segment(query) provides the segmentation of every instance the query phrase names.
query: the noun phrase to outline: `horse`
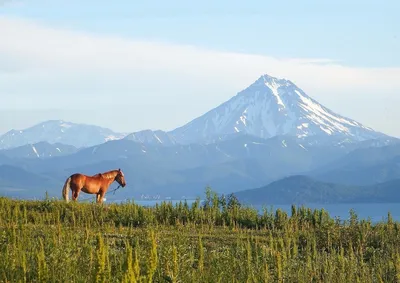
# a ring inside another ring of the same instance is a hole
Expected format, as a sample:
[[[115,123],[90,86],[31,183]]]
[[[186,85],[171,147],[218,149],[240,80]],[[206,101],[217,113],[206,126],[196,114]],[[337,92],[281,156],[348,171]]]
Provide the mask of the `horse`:
[[[103,203],[104,197],[110,185],[115,181],[119,184],[117,190],[120,186],[125,187],[126,183],[124,175],[120,168],[118,169],[109,171],[91,176],[86,175],[81,173],[75,173],[69,176],[66,180],[63,187],[62,192],[63,199],[67,202],[69,201],[69,188],[72,192],[72,200],[75,201],[77,200],[80,192],[84,192],[88,194],[96,194],[96,203]]]

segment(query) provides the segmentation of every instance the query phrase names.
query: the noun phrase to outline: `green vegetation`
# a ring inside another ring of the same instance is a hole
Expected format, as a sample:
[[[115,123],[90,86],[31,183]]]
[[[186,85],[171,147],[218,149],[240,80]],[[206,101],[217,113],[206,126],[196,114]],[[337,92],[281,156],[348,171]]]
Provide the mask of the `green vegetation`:
[[[331,218],[325,211],[293,206],[290,215],[280,210],[274,212],[266,210],[261,215],[254,209],[241,206],[233,196],[219,199],[213,191],[207,190],[205,203],[198,201],[190,205],[184,202],[175,205],[165,202],[153,207],[143,207],[131,202],[120,204],[65,203],[58,200],[25,201],[0,198],[0,282],[342,282],[395,282],[400,280],[400,225],[392,220],[389,214],[386,222],[374,224],[366,220],[359,220],[352,211],[348,220],[342,221]]]

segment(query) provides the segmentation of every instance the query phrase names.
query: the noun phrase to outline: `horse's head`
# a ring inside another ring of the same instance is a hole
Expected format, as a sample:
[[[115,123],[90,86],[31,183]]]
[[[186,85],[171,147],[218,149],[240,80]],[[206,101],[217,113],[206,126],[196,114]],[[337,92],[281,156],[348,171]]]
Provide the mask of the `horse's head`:
[[[120,170],[122,169],[118,169],[118,173],[115,178],[115,182],[116,181],[118,182],[120,186],[124,187],[126,186],[126,182],[125,180],[124,173]]]

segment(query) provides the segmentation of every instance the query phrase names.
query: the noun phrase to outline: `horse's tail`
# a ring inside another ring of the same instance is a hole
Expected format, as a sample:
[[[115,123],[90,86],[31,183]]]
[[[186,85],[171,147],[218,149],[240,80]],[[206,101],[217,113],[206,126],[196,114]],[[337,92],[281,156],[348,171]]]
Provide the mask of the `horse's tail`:
[[[65,201],[66,200],[68,203],[69,199],[69,191],[70,187],[71,177],[69,177],[65,182],[64,187],[63,185],[62,195]]]

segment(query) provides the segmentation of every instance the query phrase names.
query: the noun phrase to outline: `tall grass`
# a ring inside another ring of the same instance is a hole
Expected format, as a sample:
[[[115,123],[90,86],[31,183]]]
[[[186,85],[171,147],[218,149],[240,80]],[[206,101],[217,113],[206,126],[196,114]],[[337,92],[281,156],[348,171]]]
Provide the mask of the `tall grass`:
[[[143,207],[132,202],[102,205],[86,203],[67,203],[57,200],[28,201],[0,198],[0,282],[342,282],[396,282],[400,280],[399,224],[388,215],[387,221],[374,224],[367,220],[359,220],[354,212],[350,212],[349,219],[344,222],[331,218],[326,211],[293,206],[290,215],[280,209],[274,212],[266,210],[260,215],[255,209],[241,206],[233,196],[227,199],[217,197],[214,193],[207,191],[205,203],[197,201],[190,205],[185,202],[175,204],[164,202],[153,207]]]

